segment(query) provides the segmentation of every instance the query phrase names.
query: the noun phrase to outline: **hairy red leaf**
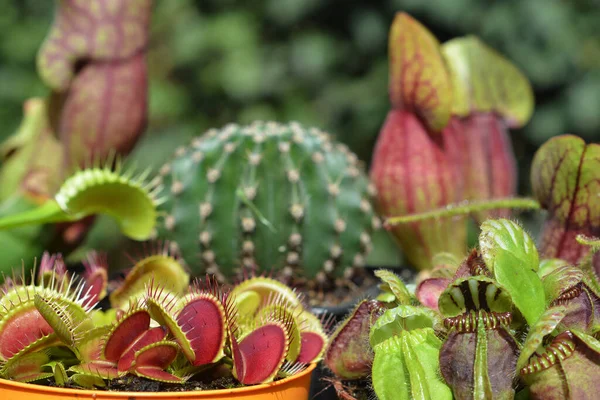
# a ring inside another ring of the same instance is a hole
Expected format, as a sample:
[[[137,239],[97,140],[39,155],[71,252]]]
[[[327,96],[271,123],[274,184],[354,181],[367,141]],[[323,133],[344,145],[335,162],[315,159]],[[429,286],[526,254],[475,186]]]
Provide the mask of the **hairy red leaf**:
[[[110,333],[104,347],[104,355],[106,359],[113,362],[117,362],[130,345],[141,335],[148,330],[150,323],[150,316],[148,312],[144,310],[138,310],[118,321],[116,326]]]
[[[301,347],[300,352],[296,361],[299,363],[305,363],[307,364],[312,362],[321,355],[322,352],[326,343],[322,335],[314,332],[301,332]]]
[[[196,366],[214,362],[222,356],[222,352],[226,337],[225,317],[223,308],[214,297],[199,297],[192,300],[185,305],[177,317],[177,323],[189,341],[195,356],[192,364]]]
[[[162,341],[166,336],[167,333],[166,328],[160,326],[158,327],[152,328],[141,334],[130,346],[123,354],[118,361],[118,369],[120,373],[129,371],[135,359],[136,352],[149,345],[155,343]]]
[[[235,370],[237,379],[242,383],[247,385],[263,383],[272,379],[284,362],[289,343],[288,334],[280,324],[272,323],[263,326],[255,330],[246,336],[238,343],[236,339],[232,338],[232,346]]]

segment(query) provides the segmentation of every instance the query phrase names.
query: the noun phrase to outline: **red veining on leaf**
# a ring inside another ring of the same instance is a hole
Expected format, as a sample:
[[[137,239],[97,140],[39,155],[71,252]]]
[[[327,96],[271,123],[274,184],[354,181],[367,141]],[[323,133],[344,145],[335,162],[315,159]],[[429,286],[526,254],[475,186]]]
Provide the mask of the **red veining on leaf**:
[[[354,379],[365,376],[369,373],[373,359],[373,352],[369,344],[369,334],[372,326],[385,310],[383,303],[375,300],[365,300],[357,305],[350,316],[336,329],[332,336],[326,351],[324,361],[328,368],[332,370],[336,376],[346,379]]]
[[[58,4],[56,17],[50,32],[40,50],[38,57],[38,66],[42,77],[51,88],[61,91],[66,89],[74,72],[76,62],[83,59],[97,61],[116,60],[128,58],[146,47],[148,39],[148,29],[150,21],[151,5],[151,0],[97,0],[93,2],[83,2],[75,0],[61,0]]]
[[[69,168],[74,161],[80,165],[93,157],[100,158],[106,157],[110,151],[117,150],[121,153],[129,152],[145,128],[147,115],[147,84],[145,55],[140,53],[124,61],[120,61],[88,64],[76,75],[71,86],[65,96],[57,129],[61,142],[65,144],[66,158]]]
[[[516,163],[508,130],[505,122],[498,116],[492,113],[475,113],[465,118],[452,117],[444,132],[454,140],[455,146],[449,147],[449,158],[453,164],[459,167],[464,181],[464,192],[462,197],[467,200],[483,200],[513,197],[516,193],[516,183],[517,176]],[[506,209],[477,214],[479,222],[490,217],[497,218],[510,216],[510,212]]]
[[[446,131],[435,139],[431,137],[422,124],[414,114],[401,110],[390,111],[376,143],[370,175],[378,191],[378,207],[384,216],[397,216],[434,209],[460,200],[462,194],[458,166],[450,162],[448,155],[457,145],[455,138]],[[442,251],[451,252],[462,256],[465,250],[464,235],[464,219],[458,218],[453,220],[445,219],[415,223],[392,228],[411,262],[423,268],[430,264],[432,255]]]
[[[561,258],[576,264],[590,249],[581,245],[575,239],[577,235],[596,236],[600,235],[600,200],[594,195],[600,191],[600,177],[598,173],[600,162],[600,146],[596,144],[586,145],[582,139],[572,135],[562,135],[551,139],[539,149],[534,158],[531,174],[532,185],[536,197],[548,212],[548,217],[543,227],[541,237],[541,252],[545,258]]]
[[[451,92],[449,76],[440,53],[439,44],[433,35],[417,21],[405,13],[398,13],[395,18],[390,32],[389,45],[390,82],[389,86],[390,98],[394,108],[410,111],[421,117],[432,130],[441,130],[447,122],[450,115],[450,106]]]

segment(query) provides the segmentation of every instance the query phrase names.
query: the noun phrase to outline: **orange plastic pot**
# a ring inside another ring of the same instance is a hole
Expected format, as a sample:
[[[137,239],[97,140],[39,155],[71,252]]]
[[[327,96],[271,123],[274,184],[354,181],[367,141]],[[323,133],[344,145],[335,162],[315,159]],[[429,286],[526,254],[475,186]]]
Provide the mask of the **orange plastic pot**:
[[[0,400],[53,400],[84,399],[127,399],[131,400],[156,399],[185,399],[190,400],[197,399],[204,400],[211,399],[220,400],[231,399],[254,400],[308,400],[311,374],[317,364],[312,364],[304,371],[291,377],[280,380],[272,383],[233,389],[221,390],[179,392],[119,392],[70,389],[23,383],[0,379]]]

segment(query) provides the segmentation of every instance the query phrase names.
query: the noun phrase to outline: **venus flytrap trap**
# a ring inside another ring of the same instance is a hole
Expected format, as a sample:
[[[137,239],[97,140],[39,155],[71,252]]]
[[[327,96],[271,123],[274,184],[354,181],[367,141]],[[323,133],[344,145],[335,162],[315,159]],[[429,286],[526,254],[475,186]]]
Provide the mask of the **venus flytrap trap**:
[[[41,274],[32,274],[32,283],[26,284],[22,278],[16,276],[4,286],[0,302],[0,377],[26,382],[51,382],[55,385],[67,385],[92,388],[109,386],[113,380],[133,375],[167,384],[182,384],[193,378],[225,368],[231,377],[244,386],[265,383],[301,372],[308,364],[320,361],[328,339],[321,321],[305,309],[301,298],[292,290],[267,278],[256,277],[239,289],[231,291],[219,286],[214,278],[207,277],[205,281],[196,280],[188,286],[189,277],[177,259],[169,255],[165,246],[156,246],[156,254],[147,255],[138,261],[121,284],[125,289],[115,290],[109,297],[114,308],[106,311],[92,310],[98,300],[106,296],[105,258],[95,253],[90,254],[83,279],[58,270],[48,274],[49,265],[61,265],[61,257],[45,255]],[[256,292],[259,302],[252,296],[236,296],[258,288],[272,288]]]
[[[34,209],[0,218],[0,229],[9,229],[25,225],[77,221],[85,217],[98,214],[107,214],[114,218],[125,235],[135,240],[144,240],[150,237],[155,227],[157,216],[157,207],[163,200],[159,197],[162,187],[146,181],[149,171],[137,174],[131,169],[124,170],[118,160],[116,164],[116,168],[112,169],[114,158],[110,157],[103,165],[99,163],[91,167],[77,171],[62,184],[55,196]]]

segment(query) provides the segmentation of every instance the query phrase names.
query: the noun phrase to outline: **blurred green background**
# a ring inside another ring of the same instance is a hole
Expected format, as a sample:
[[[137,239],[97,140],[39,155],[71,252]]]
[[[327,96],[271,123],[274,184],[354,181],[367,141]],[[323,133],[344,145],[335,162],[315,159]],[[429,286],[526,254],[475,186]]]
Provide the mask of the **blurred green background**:
[[[160,166],[175,148],[211,127],[218,127],[230,122],[246,123],[256,119],[295,120],[324,128],[346,143],[368,164],[375,139],[389,108],[387,93],[387,33],[395,12],[407,11],[427,26],[441,41],[467,34],[475,34],[505,55],[524,71],[534,86],[537,106],[534,116],[528,125],[512,134],[520,170],[520,194],[529,194],[528,170],[534,150],[549,137],[566,132],[578,134],[589,141],[597,141],[600,134],[600,0],[304,0],[155,0],[149,58],[150,84],[150,114],[149,129],[132,157],[142,165]],[[54,2],[47,0],[0,0],[0,135],[2,139],[13,133],[21,119],[23,100],[47,94],[35,70],[35,55],[52,21]]]

